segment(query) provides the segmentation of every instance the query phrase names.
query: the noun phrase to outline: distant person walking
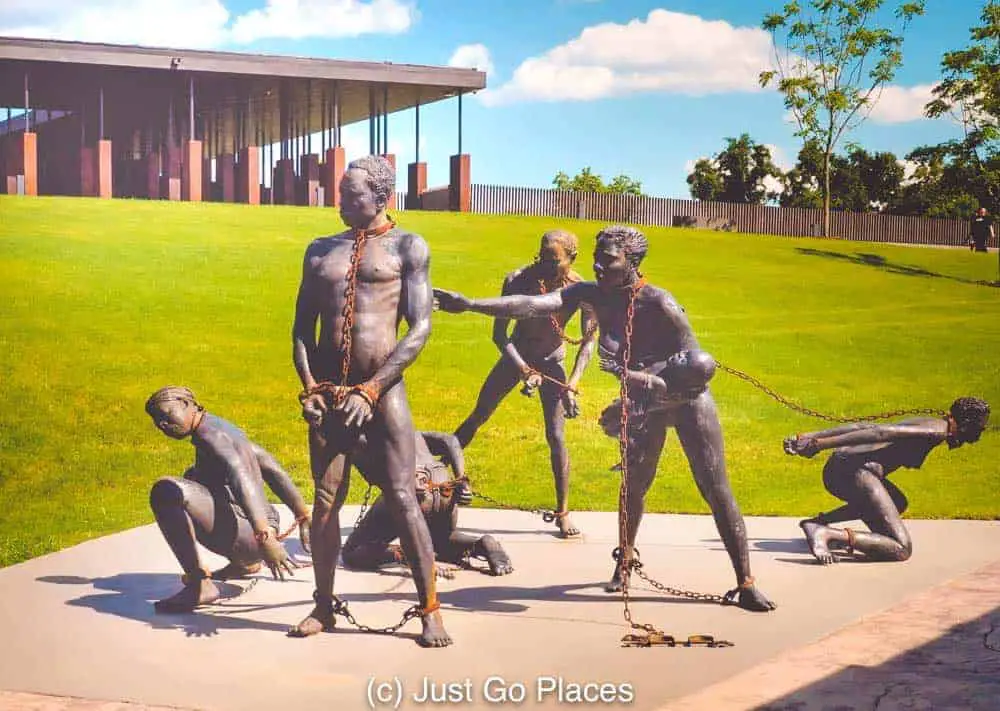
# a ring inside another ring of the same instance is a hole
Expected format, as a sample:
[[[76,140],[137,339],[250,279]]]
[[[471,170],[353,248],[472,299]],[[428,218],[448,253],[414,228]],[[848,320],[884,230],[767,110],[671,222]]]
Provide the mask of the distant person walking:
[[[980,207],[975,215],[970,222],[970,239],[969,243],[970,251],[973,250],[977,252],[988,252],[987,246],[990,239],[994,238],[993,217],[988,215],[985,207]]]

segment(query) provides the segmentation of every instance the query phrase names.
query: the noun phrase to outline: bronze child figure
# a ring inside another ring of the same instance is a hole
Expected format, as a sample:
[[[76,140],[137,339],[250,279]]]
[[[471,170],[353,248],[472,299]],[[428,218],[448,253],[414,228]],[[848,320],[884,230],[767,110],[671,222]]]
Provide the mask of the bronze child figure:
[[[304,389],[300,396],[303,417],[308,421],[311,468],[316,487],[311,531],[315,586],[315,608],[288,634],[302,637],[335,629],[334,577],[341,548],[339,514],[348,491],[351,454],[364,431],[372,457],[367,481],[381,489],[386,508],[397,523],[400,544],[414,575],[423,627],[419,642],[424,646],[438,647],[452,644],[441,620],[435,586],[434,555],[430,533],[417,501],[415,483],[415,434],[402,375],[423,349],[431,332],[432,292],[429,273],[430,252],[424,238],[398,228],[385,212],[395,185],[394,169],[385,157],[369,156],[351,162],[341,181],[341,216],[349,230],[313,241],[305,250],[292,334],[294,364]],[[405,320],[409,329],[397,342],[399,323]]]
[[[900,468],[920,468],[932,450],[943,442],[953,449],[979,440],[988,423],[990,408],[986,402],[977,398],[965,397],[955,400],[945,418],[912,418],[892,424],[854,423],[817,432],[786,438],[783,444],[785,453],[811,458],[824,449],[834,450],[823,468],[823,483],[828,492],[845,502],[844,506],[800,522],[811,551],[821,564],[837,562],[832,550],[839,550],[851,557],[860,552],[868,561],[905,561],[912,555],[912,542],[901,517],[909,503],[899,488],[888,479],[889,475]],[[831,524],[854,520],[862,520],[870,532],[859,532],[849,528],[834,528]]]
[[[523,394],[539,391],[556,493],[555,522],[562,537],[572,537],[580,534],[567,515],[570,466],[564,431],[565,419],[578,417],[577,389],[581,378],[593,354],[596,326],[596,321],[588,304],[580,302],[582,339],[578,341],[566,336],[564,328],[577,309],[566,308],[552,314],[547,318],[518,320],[510,334],[510,318],[496,317],[493,324],[493,341],[500,352],[500,357],[486,377],[473,410],[455,432],[462,447],[467,447],[501,402],[520,381],[524,383]],[[538,255],[534,263],[509,273],[503,283],[501,294],[543,294],[582,282],[583,278],[571,268],[577,254],[577,240],[574,234],[561,230],[550,230],[543,235]],[[566,342],[580,345],[571,374],[567,380],[565,366]]]
[[[513,569],[510,559],[498,541],[492,535],[474,536],[457,531],[458,506],[471,504],[472,493],[465,475],[464,452],[454,435],[434,432],[419,432],[415,441],[416,464],[415,480],[418,502],[431,534],[436,560],[462,566],[472,557],[485,560],[490,574],[498,576],[511,573]],[[402,550],[391,543],[398,535],[399,527],[390,514],[383,498],[379,497],[345,542],[342,557],[345,567],[372,570],[386,564],[406,562]],[[366,477],[373,457],[363,434],[353,454],[353,464]],[[449,466],[454,474],[454,478],[448,473]]]
[[[745,524],[730,487],[725,465],[723,439],[714,401],[706,385],[694,388],[691,383],[706,375],[700,347],[682,307],[667,291],[647,283],[638,270],[648,248],[646,237],[634,227],[610,226],[598,233],[593,265],[596,282],[582,282],[542,295],[511,295],[488,299],[470,299],[457,293],[434,289],[441,310],[454,313],[471,310],[488,315],[511,318],[535,318],[578,308],[585,302],[594,308],[600,329],[600,346],[618,361],[620,377],[631,383],[635,371],[642,371],[654,364],[670,360],[681,370],[689,369],[692,376],[678,378],[682,383],[673,406],[646,413],[642,434],[629,449],[626,478],[627,492],[620,515],[625,515],[624,547],[607,590],[620,590],[627,576],[647,492],[653,483],[668,428],[675,428],[699,490],[711,507],[716,525],[731,560],[737,580],[736,604],[747,610],[770,611],[776,606],[757,588],[751,574]]]
[[[304,549],[309,550],[309,514],[305,501],[287,474],[273,456],[248,438],[244,432],[229,422],[206,411],[187,387],[169,386],[156,390],[145,404],[146,412],[165,435],[178,440],[189,437],[195,451],[195,462],[182,477],[164,477],[155,482],[150,493],[150,503],[160,530],[184,571],[184,588],[171,597],[155,602],[155,610],[162,613],[183,613],[217,600],[221,594],[213,581],[245,577],[259,571],[263,560],[277,580],[297,566],[288,556],[278,537],[279,519],[277,509],[267,501],[263,486],[264,482],[295,515]],[[196,543],[230,560],[229,565],[210,573],[201,563]]]

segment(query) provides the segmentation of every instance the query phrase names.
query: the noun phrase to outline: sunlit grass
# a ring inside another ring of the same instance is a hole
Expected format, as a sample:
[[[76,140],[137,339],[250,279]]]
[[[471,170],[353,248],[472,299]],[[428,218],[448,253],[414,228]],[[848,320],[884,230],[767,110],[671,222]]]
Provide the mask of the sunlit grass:
[[[291,362],[290,330],[303,250],[312,238],[342,228],[334,210],[134,201],[1,197],[0,202],[0,324],[2,403],[0,414],[0,565],[6,565],[90,538],[152,521],[147,491],[158,475],[181,473],[193,458],[191,448],[157,434],[142,409],[146,396],[164,384],[188,384],[210,410],[237,423],[280,459],[311,501],[305,430],[296,400],[299,384]],[[997,278],[996,253],[653,228],[644,272],[683,303],[704,348],[725,364],[746,370],[799,403],[833,414],[859,414],[908,407],[946,407],[955,397],[970,393],[1000,404],[1000,290],[976,283]],[[821,462],[787,458],[781,451],[782,436],[823,427],[822,422],[795,414],[723,372],[712,383],[723,423],[731,481],[742,509],[747,514],[811,514],[833,503],[820,484]],[[558,224],[576,232],[582,241],[578,271],[590,276],[589,257],[599,222],[404,212],[400,224],[425,236],[432,249],[432,283],[476,296],[496,295],[506,272],[531,260],[542,232]],[[431,341],[405,377],[417,427],[450,431],[466,416],[496,355],[485,316],[435,314]],[[532,506],[552,506],[553,494],[539,403],[513,392],[467,450],[470,473],[479,488],[497,498]],[[893,477],[911,497],[910,516],[992,518],[1000,514],[999,436],[989,433],[978,446],[933,453],[922,471],[902,471]],[[571,507],[614,511],[619,477],[607,469],[617,460],[617,444],[599,431],[596,415],[616,395],[616,382],[592,364],[583,381],[582,416],[566,426],[572,466]],[[705,512],[675,438],[670,437],[648,504],[651,511]],[[363,489],[356,484],[350,498],[359,502]]]

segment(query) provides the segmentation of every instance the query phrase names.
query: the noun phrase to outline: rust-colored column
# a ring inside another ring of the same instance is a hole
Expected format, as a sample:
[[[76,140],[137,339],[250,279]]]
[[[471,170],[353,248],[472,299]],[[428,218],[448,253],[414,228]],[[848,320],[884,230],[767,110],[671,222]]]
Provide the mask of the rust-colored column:
[[[79,149],[80,161],[80,195],[83,197],[97,197],[97,180],[96,169],[97,165],[96,154],[96,149],[92,147],[82,147]]]
[[[99,140],[96,145],[95,152],[95,184],[96,192],[95,196],[104,199],[110,199],[113,195],[113,176],[112,153],[112,142],[109,140]]]
[[[160,199],[160,169],[159,165],[160,157],[159,153],[154,151],[149,153],[142,159],[144,164],[143,175],[144,176],[145,196],[150,199]]]
[[[346,167],[345,151],[342,145],[327,149],[326,154],[326,161],[323,165],[322,169],[325,191],[325,202],[327,206],[335,207],[340,205],[340,182]]]
[[[27,196],[37,196],[38,189],[37,134],[30,132],[9,134],[4,140],[5,146],[4,155],[4,186],[6,194],[17,194],[19,178],[23,181],[23,194]]]
[[[457,154],[450,157],[449,206],[449,211],[469,212],[471,208],[471,156],[467,154]]]
[[[319,205],[318,196],[318,188],[320,184],[320,171],[319,156],[315,154],[305,154],[300,157],[300,180],[299,184],[303,194],[299,195],[298,204],[314,207]]]
[[[236,201],[247,204],[258,205],[261,200],[259,167],[260,163],[260,149],[256,146],[248,146],[240,149],[236,170]]]
[[[427,188],[427,166],[426,162],[417,162],[408,164],[408,187],[405,206],[406,210],[416,210],[421,209],[421,197]]]
[[[38,196],[38,171],[37,148],[37,134],[33,132],[26,132],[22,134],[22,167],[24,178],[24,194],[27,196]]]
[[[295,205],[295,184],[296,178],[292,159],[285,158],[277,161],[275,165],[272,183],[272,203],[278,205]]]
[[[231,203],[236,201],[235,155],[228,153],[224,153],[216,158],[216,173],[222,202]]]
[[[188,139],[184,143],[182,161],[181,200],[196,202],[202,201],[202,148],[201,141]]]

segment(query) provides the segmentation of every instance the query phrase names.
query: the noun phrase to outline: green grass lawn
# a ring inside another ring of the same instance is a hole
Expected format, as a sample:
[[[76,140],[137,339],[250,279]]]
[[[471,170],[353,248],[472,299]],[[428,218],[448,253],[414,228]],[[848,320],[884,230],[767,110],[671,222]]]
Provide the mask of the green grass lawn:
[[[190,446],[159,435],[142,409],[147,395],[164,384],[188,384],[209,410],[237,423],[283,463],[311,501],[305,430],[296,398],[300,387],[292,365],[290,332],[303,250],[313,237],[342,229],[336,211],[318,209],[60,198],[0,198],[0,383],[0,567],[101,535],[152,522],[147,490],[158,476],[180,474],[193,457]],[[997,279],[997,257],[968,251],[650,228],[651,250],[643,269],[653,283],[667,287],[685,307],[703,347],[723,363],[746,370],[799,403],[833,414],[860,414],[910,407],[946,407],[957,395],[976,394],[1000,407],[1000,291],[975,282]],[[782,437],[824,427],[822,422],[796,414],[723,372],[712,381],[723,424],[731,481],[745,514],[809,515],[835,502],[820,486],[821,461],[783,456]],[[556,225],[576,231],[582,241],[578,271],[590,277],[590,255],[599,222],[404,212],[400,224],[425,236],[432,249],[432,283],[476,296],[496,295],[505,272],[531,260],[542,231]],[[431,341],[405,377],[417,427],[450,431],[464,418],[496,356],[486,316],[435,314]],[[553,496],[539,403],[513,392],[466,453],[476,486],[497,498],[532,506],[552,506]],[[939,448],[922,471],[902,471],[893,478],[911,497],[910,517],[994,518],[1000,513],[1000,433],[988,433],[980,444],[951,452]],[[619,477],[607,469],[617,460],[617,443],[602,434],[595,418],[616,393],[617,383],[592,363],[583,382],[582,416],[566,427],[573,468],[571,507],[615,511]],[[675,438],[669,440],[648,505],[650,511],[705,512]],[[356,484],[350,498],[357,503],[364,489]]]

